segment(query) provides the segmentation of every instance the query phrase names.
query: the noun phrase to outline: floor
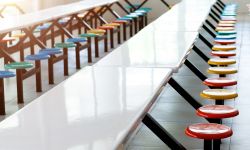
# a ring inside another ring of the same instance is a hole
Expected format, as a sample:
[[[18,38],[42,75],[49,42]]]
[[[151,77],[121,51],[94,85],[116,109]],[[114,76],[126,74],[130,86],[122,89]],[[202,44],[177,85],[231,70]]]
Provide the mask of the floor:
[[[248,116],[250,106],[250,102],[247,98],[248,91],[247,86],[250,81],[248,77],[250,60],[250,55],[249,51],[250,45],[247,40],[250,40],[250,17],[246,15],[239,15],[237,27],[238,35],[237,51],[238,53],[236,57],[237,61],[236,67],[239,69],[238,75],[233,75],[234,78],[238,78],[238,83],[237,87],[232,87],[237,89],[239,96],[235,101],[227,101],[226,104],[233,106],[239,109],[240,115],[233,119],[224,120],[224,123],[233,128],[234,134],[230,139],[223,140],[221,147],[224,150],[242,150],[250,149],[250,140],[250,127],[249,129],[250,119]],[[155,107],[151,113],[154,118],[179,141],[188,149],[202,149],[203,142],[200,140],[189,138],[184,135],[184,129],[190,124],[194,123],[205,122],[205,120],[196,116],[195,111],[174,89],[167,85],[164,91],[159,98]],[[165,150],[169,148],[161,141],[146,127],[142,126],[137,133],[131,140],[127,148],[129,150]],[[212,101],[202,100],[199,96],[199,94],[202,90],[207,88],[201,82],[186,66],[183,66],[179,72],[173,76],[174,78],[197,99],[204,104],[212,103]],[[1,116],[0,119],[2,120],[15,112],[19,109],[23,107],[23,105],[16,105],[16,89],[15,78],[5,80],[5,82],[7,115],[5,117]],[[52,88],[59,83],[66,79],[63,75],[62,69],[63,67],[62,63],[55,64],[55,72],[56,76],[55,81],[55,85],[48,85],[47,80],[47,62],[43,60],[42,64],[43,92],[45,92]],[[24,80],[24,89],[25,105],[43,93],[36,93],[35,90],[34,77]],[[208,66],[204,61],[193,52],[192,52],[188,59],[192,61],[200,70],[205,73]],[[69,62],[70,76],[76,72],[74,58],[74,51],[71,49]],[[83,59],[82,66],[91,65],[86,63],[86,52],[81,54]],[[199,41],[199,45],[207,54],[210,50]],[[109,53],[101,53],[102,57]],[[97,58],[94,62],[98,61]]]

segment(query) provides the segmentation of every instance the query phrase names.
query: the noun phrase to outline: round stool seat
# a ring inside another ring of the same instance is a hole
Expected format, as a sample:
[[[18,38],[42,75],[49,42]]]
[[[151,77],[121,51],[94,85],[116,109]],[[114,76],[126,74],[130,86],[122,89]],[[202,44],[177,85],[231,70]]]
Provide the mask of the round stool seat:
[[[147,13],[147,11],[145,10],[137,10],[133,12],[138,13],[148,14]]]
[[[216,29],[214,30],[219,31],[231,31],[236,29],[233,27],[216,27]]]
[[[75,38],[71,38],[67,39],[67,42],[72,43],[78,43],[85,42],[88,40],[86,38],[82,37],[79,37]]]
[[[101,35],[106,33],[106,31],[102,29],[90,29],[92,30],[88,30],[87,33],[98,34],[100,34]]]
[[[211,54],[213,56],[226,57],[236,56],[236,52],[232,51],[212,51]]]
[[[201,97],[207,99],[220,100],[224,100],[236,98],[238,95],[235,90],[227,89],[205,89],[207,90],[203,90],[200,94]]]
[[[236,40],[234,39],[216,39],[215,37],[215,43],[218,44],[235,44],[236,42]]]
[[[32,68],[33,66],[33,64],[29,62],[13,62],[5,65],[5,69],[23,69]]]
[[[224,24],[235,24],[237,22],[235,21],[225,21],[221,20],[220,22],[219,20],[219,23]]]
[[[126,17],[122,17],[117,19],[117,20],[121,20],[130,21],[134,19],[132,18]]]
[[[0,71],[0,78],[8,78],[16,76],[15,75],[15,73],[10,71]]]
[[[97,37],[102,36],[100,34],[88,33],[85,33],[83,34],[78,35],[81,37]]]
[[[121,25],[122,24],[118,23],[113,22],[113,23],[104,24],[103,26],[112,26],[117,27]]]
[[[236,34],[231,34],[233,35],[218,35],[217,34],[216,39],[236,39],[237,35],[236,37]]]
[[[53,55],[62,53],[62,50],[58,48],[45,48],[47,49],[42,49],[38,52],[42,54]]]
[[[146,13],[136,12],[132,12],[134,13],[130,13],[129,15],[142,16],[146,15],[144,14]]]
[[[100,28],[98,29],[108,30],[115,29],[115,27],[113,26],[101,26],[97,28]]]
[[[205,118],[218,119],[229,118],[237,116],[239,113],[240,112],[236,109],[230,106],[224,105],[205,105],[205,106],[198,108],[196,112],[197,115]]]
[[[236,60],[235,59],[225,58],[210,58],[208,62],[208,64],[213,65],[231,65],[236,63]]]
[[[129,14],[123,17],[129,18],[133,18],[131,19],[135,18],[138,18],[139,16],[135,14]]]
[[[237,21],[235,17],[228,17],[224,16],[226,17],[221,18],[221,20],[226,21]]]
[[[137,10],[143,10],[147,12],[153,11],[152,10],[152,8],[146,7],[142,7]]]
[[[236,45],[214,45],[212,48],[212,50],[217,51],[225,51],[236,50]]]
[[[234,30],[230,31],[218,31],[217,34],[220,35],[227,35],[236,34],[238,33]]]
[[[0,43],[5,43],[10,42],[16,40],[16,38],[12,37],[6,37],[2,39],[1,38]]]
[[[220,78],[209,78],[203,81],[204,84],[208,86],[215,87],[221,87],[228,86],[232,86],[237,84],[237,81],[236,80],[222,77]]]
[[[11,37],[16,38],[21,38],[25,36],[26,34],[22,32],[23,33],[16,33],[11,35]]]
[[[71,42],[66,42],[64,43],[56,43],[55,46],[57,48],[71,48],[76,47],[76,44],[75,44]]]
[[[207,71],[208,73],[213,74],[232,74],[237,73],[237,69],[230,67],[209,67]]]
[[[232,16],[235,17],[237,15],[234,13],[224,13],[223,12],[222,17]]]
[[[187,127],[185,131],[186,135],[187,135],[194,138],[209,140],[219,139],[223,139],[232,136],[233,133],[231,128],[227,126],[219,124],[211,123],[196,123],[198,124],[194,124]]]
[[[43,60],[48,59],[51,57],[47,54],[41,53],[40,53],[33,55],[29,55],[24,58],[27,60],[35,60],[33,61],[39,60]]]
[[[129,22],[125,20],[116,20],[112,22],[114,23],[125,24]]]
[[[234,24],[224,23],[219,23],[218,26],[221,27],[234,27]]]

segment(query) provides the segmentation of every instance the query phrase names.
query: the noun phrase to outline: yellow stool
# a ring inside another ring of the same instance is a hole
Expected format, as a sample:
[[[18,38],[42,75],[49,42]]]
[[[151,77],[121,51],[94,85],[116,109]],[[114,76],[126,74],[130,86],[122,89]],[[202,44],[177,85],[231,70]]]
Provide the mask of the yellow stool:
[[[231,31],[236,29],[233,27],[216,27],[216,29],[214,30],[219,31]]]
[[[223,100],[236,98],[238,95],[236,91],[235,90],[227,89],[207,89],[203,91],[200,94],[201,97],[206,99],[210,99]]]
[[[110,23],[102,25],[105,26],[109,26],[118,27],[122,25],[118,23],[117,23]]]
[[[231,21],[227,20],[229,21],[223,20],[225,21],[222,20],[218,22],[220,23],[218,24],[236,24],[236,21]]]
[[[207,71],[208,73],[213,74],[218,74],[222,75],[231,74],[237,73],[237,69],[232,67],[209,67]]]
[[[90,29],[92,30],[88,30],[87,33],[90,34],[94,34],[103,35],[107,32],[105,30],[101,29]]]
[[[216,66],[225,65],[229,65],[237,63],[236,62],[236,60],[235,59],[223,58],[211,58],[210,60],[209,58],[208,64],[213,65],[218,65]]]
[[[227,51],[236,50],[236,45],[221,45],[217,44],[219,45],[214,45],[212,48],[212,50],[217,51]]]

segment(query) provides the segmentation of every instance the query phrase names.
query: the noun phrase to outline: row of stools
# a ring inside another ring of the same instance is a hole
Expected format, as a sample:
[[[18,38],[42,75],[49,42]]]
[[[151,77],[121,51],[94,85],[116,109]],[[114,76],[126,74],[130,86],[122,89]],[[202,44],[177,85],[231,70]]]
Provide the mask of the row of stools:
[[[104,39],[105,52],[109,51],[108,50],[108,35],[110,35],[110,44],[113,49],[113,31],[117,29],[121,30],[122,29],[126,31],[122,33],[126,34],[127,23],[134,25],[134,29],[137,29],[138,23],[141,28],[147,24],[147,16],[151,9],[151,8],[144,7],[136,10],[125,16],[118,18],[110,23],[103,24],[94,29],[95,28],[91,28],[84,33],[80,34],[75,37],[66,39],[61,42],[50,44],[54,47],[50,48],[40,49],[38,53],[33,52],[29,55],[25,57],[22,42],[19,47],[20,49],[20,61],[16,62],[5,62],[4,70],[0,71],[0,115],[6,115],[5,109],[4,88],[4,78],[10,78],[16,76],[17,92],[17,100],[18,104],[24,103],[23,88],[23,80],[34,74],[36,78],[36,91],[41,93],[42,89],[41,68],[41,60],[48,60],[48,79],[49,84],[54,84],[54,64],[60,61],[63,61],[64,67],[64,75],[67,76],[68,74],[68,50],[71,48],[75,48],[76,54],[76,68],[80,70],[80,51],[81,43],[88,42],[88,58],[90,61],[91,57],[91,51],[89,51],[89,48],[91,48],[91,40],[93,39],[95,42],[95,48],[99,48],[98,47],[98,41],[100,38]],[[24,36],[28,36],[23,32],[15,34],[10,34],[11,36],[6,37],[1,40],[0,43],[4,48],[8,47],[12,43],[17,40],[23,40]],[[33,32],[42,34],[43,31],[51,28],[52,23],[48,22],[50,23],[45,23],[38,26],[36,28]],[[68,24],[69,19],[67,18],[62,18],[58,23],[62,25]],[[98,50],[96,49],[96,57],[99,57]],[[47,39],[41,41],[46,45]],[[51,41],[54,41],[56,37],[52,37]],[[82,17],[79,13],[78,19]],[[123,35],[125,41],[127,36]],[[15,73],[8,70],[15,70]],[[29,68],[29,71],[25,70]],[[117,36],[121,36],[120,34]],[[107,33],[110,32],[110,34]],[[117,38],[120,39],[120,37]],[[120,42],[117,43],[120,44]]]
[[[204,150],[220,150],[221,139],[227,138],[232,136],[233,132],[231,128],[227,126],[222,124],[222,119],[235,117],[239,114],[238,110],[230,106],[224,105],[224,100],[232,100],[238,96],[237,92],[233,89],[225,88],[224,87],[234,86],[237,84],[237,80],[226,77],[226,75],[237,73],[237,69],[228,66],[236,63],[236,59],[228,58],[236,55],[236,33],[235,29],[236,17],[236,10],[237,6],[234,4],[230,4],[226,5],[221,2],[224,7],[223,13],[221,15],[221,19],[216,28],[217,35],[214,40],[215,44],[212,49],[211,55],[215,57],[209,59],[208,64],[212,66],[208,68],[207,72],[210,74],[215,74],[220,77],[214,78],[210,78],[206,79],[203,83],[211,88],[204,90],[200,93],[201,98],[212,100],[216,103],[212,105],[205,105],[197,109],[196,112],[197,115],[206,119],[210,122],[208,123],[199,123],[188,126],[185,131],[186,135],[193,138],[204,139]]]

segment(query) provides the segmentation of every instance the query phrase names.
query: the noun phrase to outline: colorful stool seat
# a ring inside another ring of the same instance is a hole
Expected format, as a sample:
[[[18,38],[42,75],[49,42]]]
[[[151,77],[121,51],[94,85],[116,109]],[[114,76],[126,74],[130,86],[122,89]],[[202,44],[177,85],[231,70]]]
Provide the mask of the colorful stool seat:
[[[132,12],[134,13],[130,13],[129,15],[142,16],[146,15],[144,14],[146,13],[136,12]]]
[[[97,37],[102,36],[100,34],[88,33],[83,33],[85,34],[80,34],[79,37]]]
[[[35,60],[33,61],[39,60],[43,60],[48,59],[51,57],[47,54],[41,53],[38,53],[38,54],[25,56],[27,57],[24,59],[29,60]]]
[[[219,31],[231,31],[236,29],[233,27],[216,27],[216,29],[214,30]]]
[[[144,10],[137,10],[133,12],[138,13],[148,14],[146,13],[149,11]]]
[[[90,29],[92,30],[88,30],[87,33],[97,34],[102,35],[106,33],[106,31],[102,29]]]
[[[235,59],[223,58],[210,58],[208,62],[208,64],[213,65],[229,65],[237,63],[236,62],[236,60]]]
[[[227,89],[205,89],[207,90],[203,90],[200,94],[201,97],[206,99],[219,100],[223,100],[232,99],[238,97],[238,95],[236,91],[235,90]]]
[[[216,39],[232,39],[230,40],[236,39],[237,36],[232,34],[233,35],[218,35],[217,34]]]
[[[220,23],[219,22],[218,27],[234,27],[234,24],[224,23]]]
[[[211,87],[219,87],[232,86],[237,84],[237,81],[236,80],[223,77],[219,78],[209,78],[203,81],[204,84]]]
[[[67,39],[67,42],[72,43],[80,43],[85,42],[88,40],[86,38],[82,37],[79,37],[75,38],[71,38]]]
[[[207,71],[208,73],[213,74],[232,74],[237,73],[237,69],[236,69],[232,67],[209,67]]]
[[[152,10],[152,8],[146,7],[142,7],[137,10],[143,10],[147,12],[153,11]]]
[[[125,24],[129,22],[125,20],[116,20],[112,22],[114,23]]]
[[[113,23],[104,24],[103,26],[112,26],[116,27],[121,26],[121,25],[122,24],[118,23],[113,22]]]
[[[235,44],[236,42],[236,40],[234,39],[215,39],[215,43],[218,44]]]
[[[66,42],[64,43],[56,43],[55,46],[57,48],[71,48],[76,47],[76,44],[75,44],[71,42]]]
[[[16,76],[15,75],[15,73],[10,71],[0,71],[0,78],[8,78]]]
[[[23,69],[32,68],[33,66],[33,64],[29,62],[14,62],[7,64],[4,66],[6,70],[7,69]]]
[[[115,27],[113,26],[101,26],[97,28],[99,29],[108,30],[115,29]]]
[[[130,21],[134,19],[132,18],[126,17],[122,17],[117,19],[117,20],[121,20]]]
[[[230,118],[237,116],[239,113],[240,112],[236,109],[230,106],[222,105],[206,105],[197,109],[196,114],[201,117],[213,119],[217,119]]]
[[[217,34],[220,35],[227,35],[236,34],[238,33],[234,30],[230,31],[218,31]]]
[[[42,49],[38,52],[42,54],[53,55],[62,53],[62,50],[58,48],[45,48],[47,49]]]
[[[133,18],[131,19],[135,18],[138,18],[139,16],[135,14],[129,14],[123,17],[129,18]]]
[[[235,24],[237,22],[235,21],[225,21],[221,20],[220,22],[219,20],[219,25],[220,23],[225,24]]]
[[[236,50],[236,45],[214,45],[212,48],[212,50],[217,51],[227,51]]]
[[[229,57],[236,56],[236,52],[232,51],[212,51],[211,54],[212,56],[225,57]]]
[[[190,136],[190,137],[207,140],[222,139],[232,136],[233,133],[231,128],[227,126],[219,124],[211,123],[196,123],[198,124],[194,124],[187,127],[185,131],[186,135]]]

